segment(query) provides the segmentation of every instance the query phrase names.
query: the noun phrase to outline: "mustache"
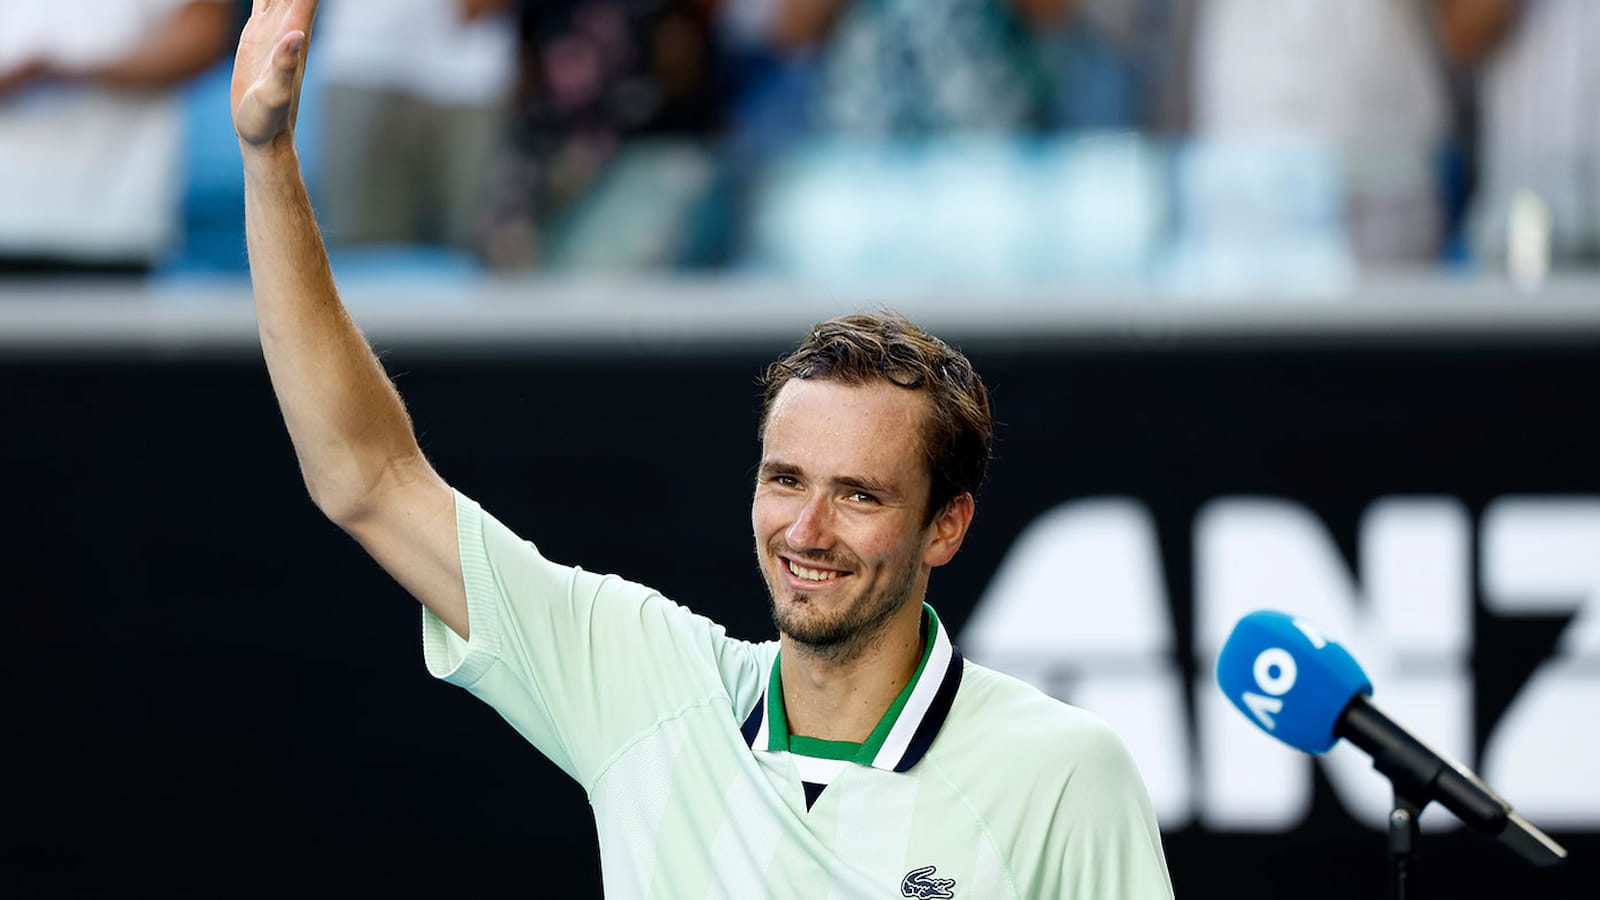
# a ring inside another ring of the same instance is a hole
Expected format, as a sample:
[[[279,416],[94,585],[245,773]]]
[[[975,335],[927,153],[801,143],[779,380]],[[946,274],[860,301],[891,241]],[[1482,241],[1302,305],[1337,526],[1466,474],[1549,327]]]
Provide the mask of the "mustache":
[[[854,569],[856,562],[853,557],[832,552],[813,549],[799,549],[792,547],[785,541],[779,539],[770,542],[767,549],[770,555],[774,557],[782,556],[802,562],[843,569]]]

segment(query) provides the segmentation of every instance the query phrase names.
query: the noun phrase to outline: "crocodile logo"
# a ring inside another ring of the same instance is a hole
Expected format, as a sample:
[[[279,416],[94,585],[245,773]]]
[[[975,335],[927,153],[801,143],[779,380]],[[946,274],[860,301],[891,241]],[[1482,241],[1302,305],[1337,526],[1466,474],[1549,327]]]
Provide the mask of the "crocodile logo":
[[[907,873],[902,880],[901,889],[902,896],[919,900],[953,900],[954,894],[955,879],[933,877],[937,867],[929,865],[915,869]]]

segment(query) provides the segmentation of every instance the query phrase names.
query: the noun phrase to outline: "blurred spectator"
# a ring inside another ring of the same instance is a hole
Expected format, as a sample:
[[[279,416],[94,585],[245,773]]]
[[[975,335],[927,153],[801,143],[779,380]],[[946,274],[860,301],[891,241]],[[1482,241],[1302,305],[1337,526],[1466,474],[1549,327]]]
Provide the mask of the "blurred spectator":
[[[0,239],[0,273],[143,273],[172,249],[178,233],[181,174],[181,117],[171,89],[207,68],[231,49],[236,21],[233,4],[206,0],[0,0]]]
[[[826,282],[902,284],[1044,284],[1069,280],[1122,283],[1143,276],[1151,262],[1165,212],[1160,161],[1141,139],[1119,132],[1156,118],[1156,105],[1134,73],[1134,62],[1151,50],[1138,29],[1171,5],[1165,0],[739,0],[736,34],[756,33],[764,16],[774,44],[800,66],[816,59],[811,139],[778,147],[763,119],[740,106],[758,146],[781,151],[753,186],[745,254],[752,268]],[[1060,129],[1097,132],[1046,138]]]
[[[1050,83],[1031,42],[1032,27],[1057,23],[1074,3],[1067,0],[778,0],[773,27],[781,46],[819,48],[822,70],[817,107],[819,125],[830,133],[870,137],[908,137],[967,132],[1011,132],[1041,128],[1048,123]]]
[[[1590,0],[1444,0],[1442,18],[1447,45],[1456,61],[1477,68],[1479,76],[1479,178],[1470,224],[1475,250],[1486,259],[1504,258],[1515,230],[1533,228],[1545,246],[1532,249],[1557,261],[1593,261],[1600,252],[1600,5]]]
[[[812,132],[812,105],[818,77],[815,46],[793,46],[781,42],[776,20],[782,4],[789,0],[720,0],[717,6],[717,35],[720,60],[730,87],[727,132],[734,165],[753,165],[779,152]]]
[[[718,173],[707,143],[721,119],[721,95],[713,75],[711,29],[714,0],[542,0],[525,7],[522,29],[525,50],[516,127],[517,162],[503,179],[495,245],[502,262],[570,269],[627,269],[696,264],[707,260],[718,217],[708,210]]]
[[[1248,155],[1268,154],[1285,145],[1301,160],[1323,153],[1336,169],[1327,174],[1340,185],[1345,226],[1354,255],[1365,264],[1422,263],[1438,257],[1442,225],[1438,164],[1451,127],[1443,68],[1434,38],[1429,3],[1422,0],[1193,0],[1196,6],[1192,112],[1196,137]]]
[[[1184,0],[1014,0],[1032,23],[1037,47],[1051,91],[1050,125],[1062,130],[1138,130],[1169,133],[1179,127],[1179,78],[1187,43],[1182,32]]]
[[[315,65],[324,84],[321,188],[317,200],[332,242],[339,244],[432,243],[480,256],[486,248],[489,173],[504,145],[517,64],[516,0],[327,0],[319,14]]]
[[[1048,130],[1127,129],[1153,123],[1162,116],[1153,85],[1171,80],[1163,77],[1172,61],[1171,0],[924,0],[917,2],[826,0],[723,0],[722,31],[739,65],[737,136],[762,149],[816,126],[833,135],[905,137]]]

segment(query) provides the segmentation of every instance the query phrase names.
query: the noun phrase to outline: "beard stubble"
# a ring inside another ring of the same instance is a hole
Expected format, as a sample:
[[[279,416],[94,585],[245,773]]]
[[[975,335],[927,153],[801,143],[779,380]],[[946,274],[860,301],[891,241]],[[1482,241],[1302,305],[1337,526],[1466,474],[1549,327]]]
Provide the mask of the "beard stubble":
[[[873,593],[855,597],[848,607],[831,616],[820,620],[791,614],[780,608],[777,599],[779,591],[789,590],[798,605],[805,605],[798,593],[776,582],[771,572],[764,569],[764,579],[767,583],[772,620],[777,630],[810,655],[837,663],[846,662],[859,657],[883,638],[889,622],[911,597],[919,560],[909,553],[904,565]],[[770,558],[777,559],[779,555],[768,548]]]

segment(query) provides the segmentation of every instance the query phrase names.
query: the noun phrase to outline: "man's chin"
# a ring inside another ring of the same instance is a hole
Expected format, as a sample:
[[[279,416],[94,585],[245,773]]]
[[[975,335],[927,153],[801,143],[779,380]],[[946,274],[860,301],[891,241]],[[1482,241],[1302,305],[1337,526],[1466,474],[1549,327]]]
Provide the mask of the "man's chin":
[[[816,599],[802,592],[785,589],[774,595],[778,598],[773,605],[773,621],[780,633],[790,639],[809,646],[829,646],[840,642],[848,636],[841,634],[841,623],[836,618],[823,615],[817,607]]]

